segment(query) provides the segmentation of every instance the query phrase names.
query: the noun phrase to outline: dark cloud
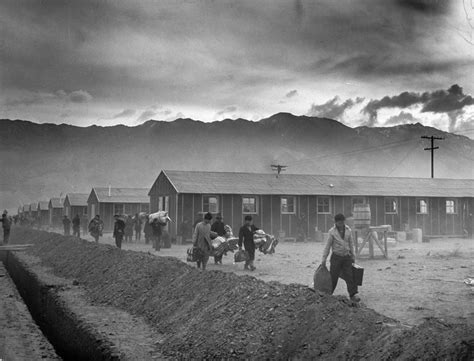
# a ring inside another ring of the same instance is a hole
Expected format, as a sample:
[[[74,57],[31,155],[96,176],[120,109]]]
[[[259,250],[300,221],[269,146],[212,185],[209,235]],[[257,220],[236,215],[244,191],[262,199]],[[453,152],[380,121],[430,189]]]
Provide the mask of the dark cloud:
[[[392,116],[385,121],[385,125],[398,125],[402,124],[415,123],[420,121],[420,120],[413,116],[413,114],[409,112],[402,111],[397,115]]]
[[[366,105],[362,111],[369,115],[369,120],[368,125],[373,126],[377,120],[377,113],[380,109],[387,108],[408,108],[415,105],[422,105],[421,112],[446,113],[450,119],[450,128],[455,126],[457,117],[462,114],[466,106],[474,105],[474,98],[470,95],[464,94],[463,88],[456,84],[445,90],[438,90],[430,92],[416,93],[418,92],[403,92],[395,96],[386,96],[379,100],[372,100]]]
[[[394,96],[386,96],[379,100],[372,100],[366,105],[362,111],[369,115],[369,120],[367,125],[372,126],[377,122],[377,113],[380,109],[387,108],[408,108],[414,105],[421,105],[421,112],[444,113],[449,117],[449,130],[456,128],[456,122],[460,115],[464,114],[464,108],[474,104],[474,98],[470,95],[465,94],[462,88],[459,85],[455,84],[446,90],[437,90],[430,92],[419,93],[413,92],[404,92]]]
[[[352,107],[357,104],[361,103],[364,99],[363,98],[347,99],[341,103],[339,96],[335,96],[335,97],[329,100],[325,103],[317,105],[318,104],[313,104],[307,114],[308,116],[312,116],[323,117],[333,119],[339,119],[344,113],[348,109]]]
[[[297,95],[298,95],[298,91],[295,89],[290,91],[284,96],[287,98],[291,98]]]
[[[451,1],[447,0],[396,0],[396,3],[403,8],[423,13],[430,14],[444,14],[448,12],[451,5]]]
[[[221,116],[230,113],[235,112],[237,109],[237,107],[232,105],[233,106],[228,106],[225,108],[221,110],[216,113],[217,116]]]
[[[119,113],[112,116],[112,119],[116,119],[128,117],[132,116],[136,114],[136,110],[132,109],[125,109]]]
[[[57,89],[85,89],[87,93],[72,93],[70,102],[90,101],[92,95],[100,113],[106,106],[115,105],[109,113],[120,113],[124,104],[138,110],[158,99],[161,105],[172,107],[179,105],[186,109],[203,109],[208,115],[231,104],[239,104],[239,110],[252,114],[265,114],[280,110],[281,105],[271,108],[270,87],[281,94],[295,88],[301,93],[320,92],[314,96],[328,96],[324,89],[333,85],[330,95],[339,94],[344,98],[354,96],[342,85],[337,88],[334,84],[357,83],[379,95],[381,90],[397,93],[416,77],[418,87],[438,88],[447,81],[458,82],[471,69],[472,52],[452,42],[446,29],[448,20],[455,24],[450,6],[445,6],[438,1],[409,0],[337,0],[253,1],[249,0],[209,1],[166,0],[141,2],[84,0],[80,1],[45,1],[8,0],[0,2],[0,20],[2,24],[2,54],[0,61],[2,72],[2,96],[16,98],[19,93],[40,91],[54,94]],[[291,101],[304,111],[303,96]],[[21,112],[21,103],[14,104]]]
[[[424,106],[423,104],[422,112],[426,112],[445,113],[454,112],[462,110],[466,106],[474,105],[474,98],[470,95],[464,95],[463,88],[456,84],[451,86],[448,90],[440,90],[430,93],[423,93],[422,98]]]

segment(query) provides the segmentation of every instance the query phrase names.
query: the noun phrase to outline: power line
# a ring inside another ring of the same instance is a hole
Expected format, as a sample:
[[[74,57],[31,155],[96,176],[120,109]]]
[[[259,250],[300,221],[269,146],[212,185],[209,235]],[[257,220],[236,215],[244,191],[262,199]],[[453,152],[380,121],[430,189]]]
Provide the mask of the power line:
[[[378,150],[382,150],[392,148],[405,143],[411,142],[415,139],[410,139],[406,140],[388,143],[381,145],[373,146],[365,148],[337,153],[328,154],[320,156],[315,157],[311,157],[305,158],[292,162],[292,165],[297,165],[297,164],[321,159],[352,154],[354,154],[374,151]]]
[[[425,139],[430,139],[431,141],[431,146],[428,148],[424,148],[424,150],[428,150],[431,151],[431,178],[434,178],[434,150],[439,149],[439,147],[434,147],[434,140],[443,140],[445,139],[441,137],[429,136],[423,136],[420,138]]]
[[[409,149],[405,156],[395,165],[387,175],[387,177],[391,175],[399,166],[403,164],[410,154],[418,147],[419,143],[418,142],[413,146],[415,147],[409,148]]]

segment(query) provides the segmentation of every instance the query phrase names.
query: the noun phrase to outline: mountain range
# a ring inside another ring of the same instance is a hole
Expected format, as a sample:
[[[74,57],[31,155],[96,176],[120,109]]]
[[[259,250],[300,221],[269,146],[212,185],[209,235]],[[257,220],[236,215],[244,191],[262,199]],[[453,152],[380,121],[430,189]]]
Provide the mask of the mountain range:
[[[0,120],[0,162],[1,170],[0,208],[15,209],[20,205],[76,192],[88,193],[93,186],[132,187],[149,188],[162,169],[223,171],[272,172],[270,165],[276,163],[288,166],[287,173],[421,177],[430,177],[430,152],[423,150],[431,144],[420,136],[437,136],[445,139],[435,142],[441,148],[435,151],[435,176],[443,178],[474,178],[474,140],[422,125],[418,123],[384,128],[358,127],[354,129],[332,119],[292,115],[287,113],[279,113],[256,122],[240,119],[206,123],[189,119],[179,119],[169,122],[151,120],[134,127],[120,125],[109,127],[92,126],[80,127],[64,124],[41,124],[20,120]]]

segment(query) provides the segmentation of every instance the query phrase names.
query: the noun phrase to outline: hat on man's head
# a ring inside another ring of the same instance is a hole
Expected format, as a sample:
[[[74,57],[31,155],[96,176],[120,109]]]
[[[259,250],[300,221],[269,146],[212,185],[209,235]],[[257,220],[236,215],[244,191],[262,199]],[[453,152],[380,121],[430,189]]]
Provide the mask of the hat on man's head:
[[[345,221],[345,216],[342,214],[340,213],[336,215],[335,218],[335,222],[341,221]]]
[[[250,215],[246,215],[244,219],[246,221],[252,221],[252,216]]]
[[[210,212],[207,212],[204,217],[204,219],[208,220],[212,220],[213,216],[212,215]]]

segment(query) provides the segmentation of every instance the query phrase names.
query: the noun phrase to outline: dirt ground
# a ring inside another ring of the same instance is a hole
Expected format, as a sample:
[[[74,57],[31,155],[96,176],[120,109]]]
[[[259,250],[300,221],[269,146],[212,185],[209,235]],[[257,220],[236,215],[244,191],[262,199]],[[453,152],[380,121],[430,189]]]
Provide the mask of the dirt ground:
[[[237,275],[232,272],[202,271],[188,265],[174,257],[156,257],[145,252],[121,251],[110,245],[99,245],[72,237],[63,237],[50,233],[15,229],[12,242],[29,242],[34,244],[24,253],[36,258],[56,276],[64,277],[85,291],[92,305],[114,307],[143,318],[157,332],[163,336],[154,343],[157,352],[173,359],[308,359],[421,360],[471,360],[474,355],[474,328],[465,323],[453,323],[431,318],[414,327],[405,326],[363,305],[353,303],[343,296],[335,297],[312,291],[303,284],[284,284],[277,282],[264,282],[254,277]],[[265,268],[263,261],[258,261],[261,273]],[[179,251],[178,247],[160,253]]]
[[[435,317],[451,322],[466,322],[474,325],[474,291],[462,282],[467,277],[474,277],[474,239],[437,239],[427,243],[400,242],[394,247],[389,247],[389,259],[384,259],[376,252],[376,259],[370,261],[366,249],[356,263],[364,267],[364,284],[359,290],[362,301],[366,306],[408,325],[420,324],[424,319]],[[258,270],[251,273],[243,270],[242,264],[234,264],[232,252],[223,258],[223,265],[214,265],[211,257],[209,270],[218,270],[240,274],[249,274],[265,281],[276,281],[286,284],[295,283],[312,286],[314,270],[319,266],[324,244],[315,243],[279,243],[275,255],[264,255],[257,251],[255,264]],[[142,243],[123,244],[123,249],[148,252],[158,255],[175,257],[185,262],[187,245],[172,245],[172,249],[163,249],[159,252],[154,252],[151,247]],[[334,294],[338,295],[346,295],[345,282],[341,279]],[[110,244],[115,244],[110,234],[106,234],[100,242]],[[92,237],[82,237],[91,241]]]
[[[20,360],[35,360],[44,358],[50,360],[59,360],[52,346],[43,335],[38,327],[33,320],[27,308],[2,264],[0,262],[0,360],[9,360],[13,361]]]

